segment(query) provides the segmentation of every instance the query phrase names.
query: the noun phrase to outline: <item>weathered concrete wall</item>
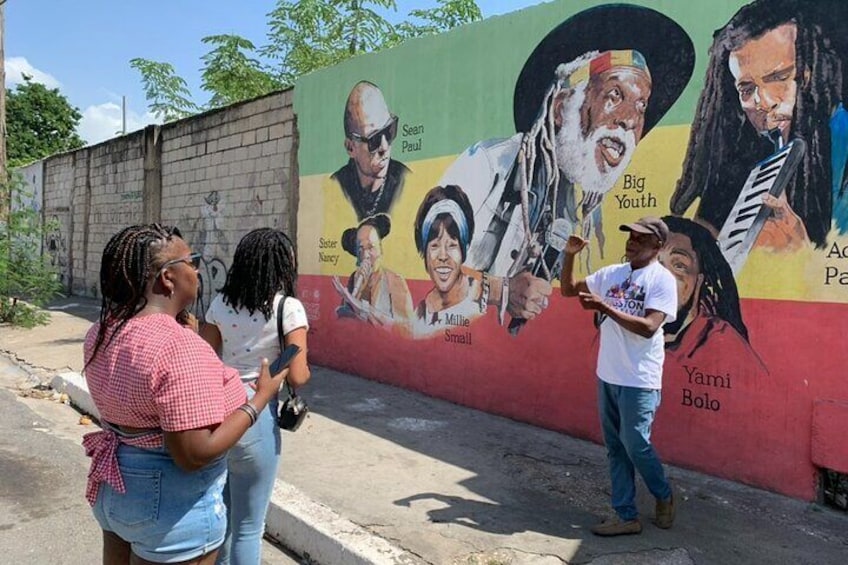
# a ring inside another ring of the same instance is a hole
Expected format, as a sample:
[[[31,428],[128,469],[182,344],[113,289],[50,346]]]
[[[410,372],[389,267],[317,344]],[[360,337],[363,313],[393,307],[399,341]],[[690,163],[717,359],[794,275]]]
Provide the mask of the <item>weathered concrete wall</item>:
[[[163,222],[177,225],[194,248],[202,254],[201,277],[203,282],[197,311],[205,311],[211,297],[224,282],[227,267],[239,240],[250,229],[262,226],[279,228],[290,234],[294,232],[294,216],[296,208],[292,183],[295,164],[293,134],[294,126],[290,91],[175,124],[161,131],[161,218]]]
[[[44,245],[45,252],[49,254],[51,263],[59,274],[60,279],[66,288],[70,288],[71,271],[70,258],[70,213],[74,188],[74,154],[65,154],[44,160],[43,167],[44,173],[43,188],[43,216],[45,220],[52,223],[55,227],[46,235]]]
[[[45,249],[58,269],[68,293],[98,297],[99,268],[102,251],[109,238],[121,228],[135,223],[156,222],[179,226],[189,244],[204,254],[201,274],[203,290],[197,306],[199,313],[207,307],[210,295],[222,283],[237,241],[250,229],[266,226],[277,227],[296,237],[297,182],[295,129],[291,91],[285,91],[162,126],[153,126],[101,144],[51,157],[26,169],[43,167],[43,211],[45,219],[54,221],[57,228],[45,237]]]

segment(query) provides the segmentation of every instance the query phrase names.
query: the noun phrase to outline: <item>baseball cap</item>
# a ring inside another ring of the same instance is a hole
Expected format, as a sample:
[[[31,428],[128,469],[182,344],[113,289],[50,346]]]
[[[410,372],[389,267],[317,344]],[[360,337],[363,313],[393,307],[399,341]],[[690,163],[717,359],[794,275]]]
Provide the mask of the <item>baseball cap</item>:
[[[623,224],[618,228],[622,231],[632,232],[655,235],[659,239],[661,243],[667,243],[669,236],[669,229],[665,222],[659,218],[655,217],[644,217],[632,223]]]

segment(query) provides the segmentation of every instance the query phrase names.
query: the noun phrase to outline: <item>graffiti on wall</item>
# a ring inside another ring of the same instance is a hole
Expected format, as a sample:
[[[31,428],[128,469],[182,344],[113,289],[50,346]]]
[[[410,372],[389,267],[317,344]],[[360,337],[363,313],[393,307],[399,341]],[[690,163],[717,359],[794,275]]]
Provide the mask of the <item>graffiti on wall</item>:
[[[44,246],[45,252],[49,258],[50,265],[58,275],[60,283],[67,288],[68,280],[68,249],[64,226],[57,215],[53,214],[47,224],[51,229],[47,234],[44,241]]]
[[[226,207],[218,190],[214,190],[203,197],[199,212],[194,224],[194,232],[198,234],[197,239],[194,244],[201,254],[201,259],[198,272],[199,284],[198,295],[193,310],[198,317],[202,319],[213,298],[221,289],[226,281],[227,268],[224,260],[220,258],[219,253],[226,255],[229,249],[229,244],[225,233],[222,227]]]
[[[221,226],[221,218],[223,211],[223,206],[221,202],[221,196],[217,190],[213,190],[203,198],[200,211],[199,237],[198,244],[201,252],[206,259],[212,259],[213,248],[217,246],[224,252],[228,251],[229,246],[226,235]]]

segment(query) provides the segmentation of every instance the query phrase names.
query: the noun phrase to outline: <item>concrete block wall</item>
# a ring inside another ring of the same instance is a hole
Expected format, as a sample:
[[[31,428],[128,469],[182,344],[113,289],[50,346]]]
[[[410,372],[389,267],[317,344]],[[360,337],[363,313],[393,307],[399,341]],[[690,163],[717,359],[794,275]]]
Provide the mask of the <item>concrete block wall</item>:
[[[296,164],[292,94],[290,90],[183,121],[163,129],[161,137],[161,153],[162,221],[179,226],[188,242],[203,256],[201,267],[201,291],[197,307],[198,313],[204,312],[212,296],[224,283],[227,268],[238,241],[248,231],[257,227],[275,227],[294,235]]]
[[[195,309],[202,314],[213,292],[222,284],[237,242],[248,230],[264,226],[283,229],[296,241],[297,173],[296,156],[297,136],[291,89],[162,126],[154,126],[96,145],[45,159],[43,188],[44,218],[54,220],[59,229],[45,237],[45,251],[53,254],[67,291],[72,294],[98,297],[101,252],[110,237],[126,225],[156,221],[178,226],[189,244],[204,255],[201,267],[202,293]]]
[[[143,187],[144,179],[142,146],[144,130],[92,147],[88,152],[88,188],[90,196],[90,203],[87,213],[87,230],[88,239],[86,249],[80,256],[84,257],[85,271],[84,285],[87,290],[86,294],[96,296],[99,277],[99,266],[102,250],[109,238],[123,226],[143,222]]]
[[[71,260],[72,252],[70,243],[71,205],[74,189],[74,154],[63,154],[44,161],[43,169],[44,173],[43,182],[43,218],[54,227],[45,234],[44,251],[50,258],[50,262],[57,271],[60,279],[67,289],[71,281]]]
[[[77,250],[76,256],[72,256],[71,267],[71,278],[67,287],[71,294],[96,296],[97,281],[99,274],[99,257],[94,261],[87,253],[89,237],[88,229],[90,221],[89,215],[91,198],[89,169],[90,163],[90,151],[78,151],[73,154],[75,159],[74,164],[73,196],[71,203],[70,247],[71,251]]]

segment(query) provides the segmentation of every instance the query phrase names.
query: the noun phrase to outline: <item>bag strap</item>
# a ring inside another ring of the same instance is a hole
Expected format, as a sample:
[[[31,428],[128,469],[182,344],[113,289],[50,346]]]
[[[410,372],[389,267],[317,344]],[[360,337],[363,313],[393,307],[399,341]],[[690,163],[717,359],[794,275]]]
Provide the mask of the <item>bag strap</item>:
[[[283,296],[280,300],[278,305],[276,314],[277,322],[278,344],[279,342],[280,354],[285,350],[285,348],[283,329],[284,305],[287,297]],[[287,379],[285,379],[284,384],[289,397],[294,398],[296,394],[292,386],[289,384]]]

